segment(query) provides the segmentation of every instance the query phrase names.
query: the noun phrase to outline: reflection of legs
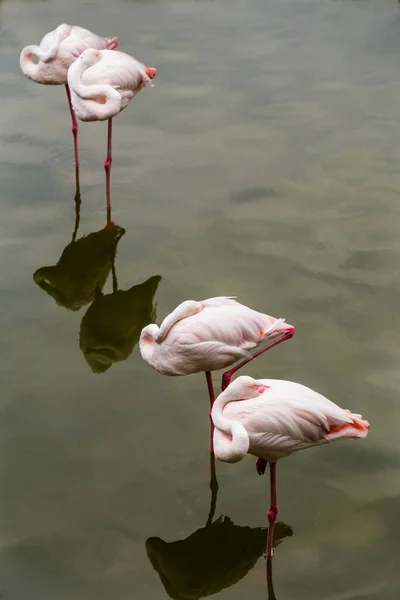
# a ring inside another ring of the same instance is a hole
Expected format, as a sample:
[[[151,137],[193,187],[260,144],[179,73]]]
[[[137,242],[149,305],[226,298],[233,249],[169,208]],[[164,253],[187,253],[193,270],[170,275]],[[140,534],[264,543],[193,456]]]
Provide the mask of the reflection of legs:
[[[267,559],[271,559],[273,552],[272,546],[273,540],[273,536],[275,523],[278,512],[277,500],[276,487],[276,462],[270,462],[270,507],[267,512],[267,515],[269,524],[267,538]]]
[[[74,146],[75,162],[76,168],[79,164],[78,157],[78,144],[77,139],[78,129],[78,125],[74,111],[72,105],[70,90],[68,84],[65,85],[69,105],[72,122],[72,131],[74,139]]]
[[[218,484],[216,476],[215,459],[213,445],[214,425],[211,418],[211,412],[215,398],[211,374],[208,370],[206,373],[207,384],[210,402],[210,410],[209,414],[210,422],[210,485],[211,495],[210,508],[206,526],[211,525],[214,515],[216,507],[218,488]]]
[[[111,211],[110,188],[110,174],[112,162],[112,119],[108,119],[108,133],[107,152],[107,156],[105,161],[104,166],[106,173],[106,187],[107,209],[107,215]]]
[[[234,373],[236,372],[255,358],[271,348],[292,337],[295,332],[293,327],[293,331],[285,333],[275,340],[261,349],[256,352],[252,357],[243,361],[233,368],[222,375],[222,383],[221,388],[223,392],[229,384]]]
[[[210,508],[208,517],[206,525],[207,526],[211,525],[215,512],[217,500],[218,490],[218,484],[216,476],[215,460],[215,456],[213,451],[211,449],[210,454],[210,485],[211,495]]]
[[[75,169],[76,181],[76,191],[74,200],[75,202],[75,224],[72,239],[73,243],[75,241],[79,226],[80,222],[80,214],[81,198],[80,193],[79,170],[79,165],[76,165]]]
[[[276,600],[276,599],[273,586],[272,571],[272,561],[268,558],[266,562],[267,580],[268,600]]]

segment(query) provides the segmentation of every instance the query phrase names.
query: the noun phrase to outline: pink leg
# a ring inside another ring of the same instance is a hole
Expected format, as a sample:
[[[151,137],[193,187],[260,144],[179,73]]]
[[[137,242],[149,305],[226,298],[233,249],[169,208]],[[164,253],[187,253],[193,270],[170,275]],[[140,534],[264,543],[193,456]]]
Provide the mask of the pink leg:
[[[106,160],[104,166],[106,173],[106,188],[107,210],[107,216],[109,215],[111,210],[110,189],[110,174],[112,162],[112,119],[108,119],[108,131],[107,154]]]
[[[251,361],[266,351],[286,340],[291,338],[295,334],[294,330],[283,334],[281,336],[255,353],[252,357],[243,361],[233,368],[222,375],[222,383],[221,388],[223,392],[229,384],[234,373],[236,372]]]
[[[78,125],[74,111],[72,106],[70,90],[67,83],[65,86],[72,120],[72,131],[74,139],[74,144],[75,164],[77,168],[79,164],[78,155],[78,142],[77,138],[78,132]]]
[[[273,552],[272,546],[273,542],[274,527],[278,511],[277,501],[276,486],[276,462],[270,462],[270,495],[271,499],[270,503],[270,507],[267,512],[267,516],[269,524],[267,538],[267,553],[266,558],[271,560]]]

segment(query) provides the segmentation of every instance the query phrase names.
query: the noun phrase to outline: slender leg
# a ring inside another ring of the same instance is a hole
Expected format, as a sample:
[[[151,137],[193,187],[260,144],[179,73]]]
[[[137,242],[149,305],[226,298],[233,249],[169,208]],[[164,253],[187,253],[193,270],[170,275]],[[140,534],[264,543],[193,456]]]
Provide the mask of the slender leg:
[[[267,512],[267,516],[269,524],[267,538],[267,552],[266,556],[267,560],[272,558],[273,551],[272,547],[273,541],[273,536],[275,523],[278,512],[276,489],[276,462],[270,462],[270,503],[270,507]]]
[[[78,125],[74,111],[72,106],[70,90],[67,83],[65,86],[68,100],[69,106],[72,122],[72,131],[74,139],[74,144],[75,164],[77,168],[79,164],[78,155],[78,142],[77,138],[78,132]]]
[[[108,119],[108,131],[107,154],[106,160],[104,166],[106,173],[106,187],[107,209],[107,215],[109,215],[111,210],[110,189],[110,174],[112,162],[112,119]]]
[[[266,351],[286,340],[291,338],[294,334],[294,329],[293,332],[288,332],[281,335],[281,336],[254,353],[252,357],[243,361],[233,368],[222,375],[222,383],[221,388],[223,392],[229,384],[234,373],[254,359]]]

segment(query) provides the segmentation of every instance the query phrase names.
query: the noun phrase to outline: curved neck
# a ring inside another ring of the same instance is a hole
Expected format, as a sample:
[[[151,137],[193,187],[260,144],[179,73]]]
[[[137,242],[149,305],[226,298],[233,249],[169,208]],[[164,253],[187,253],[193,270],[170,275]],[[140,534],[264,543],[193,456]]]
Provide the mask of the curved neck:
[[[164,341],[172,327],[178,322],[183,320],[200,312],[204,308],[203,303],[191,300],[183,302],[170,313],[162,322],[159,330],[159,334],[157,340],[160,344],[163,340]]]
[[[38,75],[40,70],[40,65],[33,62],[33,57],[37,57],[40,62],[42,53],[39,46],[32,45],[24,48],[21,53],[20,58],[20,65],[21,69],[26,76],[31,79],[35,79]]]
[[[240,422],[231,420],[225,417],[223,413],[224,407],[231,401],[235,401],[229,397],[229,391],[222,392],[214,403],[211,413],[211,417],[215,427],[215,429],[227,435],[223,437],[218,435],[214,435],[214,449],[216,457],[220,460],[233,463],[242,460],[247,453],[250,445],[249,436],[246,430]]]
[[[90,104],[90,111],[95,115],[96,119],[103,120],[111,118],[119,113],[121,109],[121,96],[118,91],[114,89],[111,85],[105,84],[101,84],[85,85],[82,81],[82,76],[87,69],[93,66],[80,60],[76,60],[70,68],[68,72],[68,83],[70,87],[80,99],[85,100]],[[77,105],[76,110],[79,117],[79,108]]]
[[[153,324],[144,328],[141,333],[139,344],[141,354],[144,360],[150,364],[152,364],[152,359],[155,350],[158,346],[157,341],[159,333],[159,327],[155,324]]]

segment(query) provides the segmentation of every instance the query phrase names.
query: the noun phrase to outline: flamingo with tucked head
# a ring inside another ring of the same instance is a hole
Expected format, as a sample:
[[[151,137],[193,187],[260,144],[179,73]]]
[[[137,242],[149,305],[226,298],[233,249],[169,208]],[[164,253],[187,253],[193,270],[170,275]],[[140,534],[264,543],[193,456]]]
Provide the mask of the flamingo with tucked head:
[[[107,156],[104,166],[106,173],[107,210],[111,211],[110,192],[110,173],[112,162],[112,118],[121,112],[141,89],[148,85],[156,74],[156,68],[147,67],[129,55],[118,51],[88,49],[82,53],[78,60],[72,64],[68,72],[68,83],[70,87],[73,108],[80,121],[99,121],[108,120],[108,133]]]
[[[182,303],[164,319],[160,327],[155,324],[148,325],[142,331],[140,341],[140,351],[143,358],[156,370],[165,375],[172,376],[188,375],[205,371],[208,385],[211,407],[214,401],[214,395],[211,377],[211,371],[225,368],[242,359],[240,364],[222,375],[222,389],[226,388],[235,372],[254,358],[272,347],[293,336],[296,329],[283,320],[261,313],[241,304],[231,297],[216,297],[200,301],[189,300]],[[249,350],[257,350],[253,355]]]
[[[107,49],[112,50],[118,46],[118,38],[111,39],[99,36],[82,27],[65,24],[61,24],[55,30],[48,33],[44,36],[39,45],[31,45],[24,47],[20,55],[20,65],[23,72],[28,78],[38,83],[49,85],[65,85],[72,121],[72,129],[74,140],[75,163],[78,168],[78,147],[77,138],[78,126],[71,103],[71,97],[67,79],[68,70],[71,65],[80,55],[83,51],[89,48],[94,48],[98,50]]]
[[[267,461],[270,465],[270,507],[267,513],[269,523],[267,543],[267,559],[272,557],[273,530],[278,510],[276,490],[276,463],[278,459],[289,456],[293,452],[347,438],[365,438],[371,425],[359,415],[341,408],[320,394],[303,385],[289,381],[268,379],[256,380],[247,376],[240,376],[227,387],[215,400],[211,413],[211,417],[214,424],[214,450],[216,458],[224,462],[233,463],[242,460],[247,453],[259,457],[258,470],[260,475],[264,473]]]

